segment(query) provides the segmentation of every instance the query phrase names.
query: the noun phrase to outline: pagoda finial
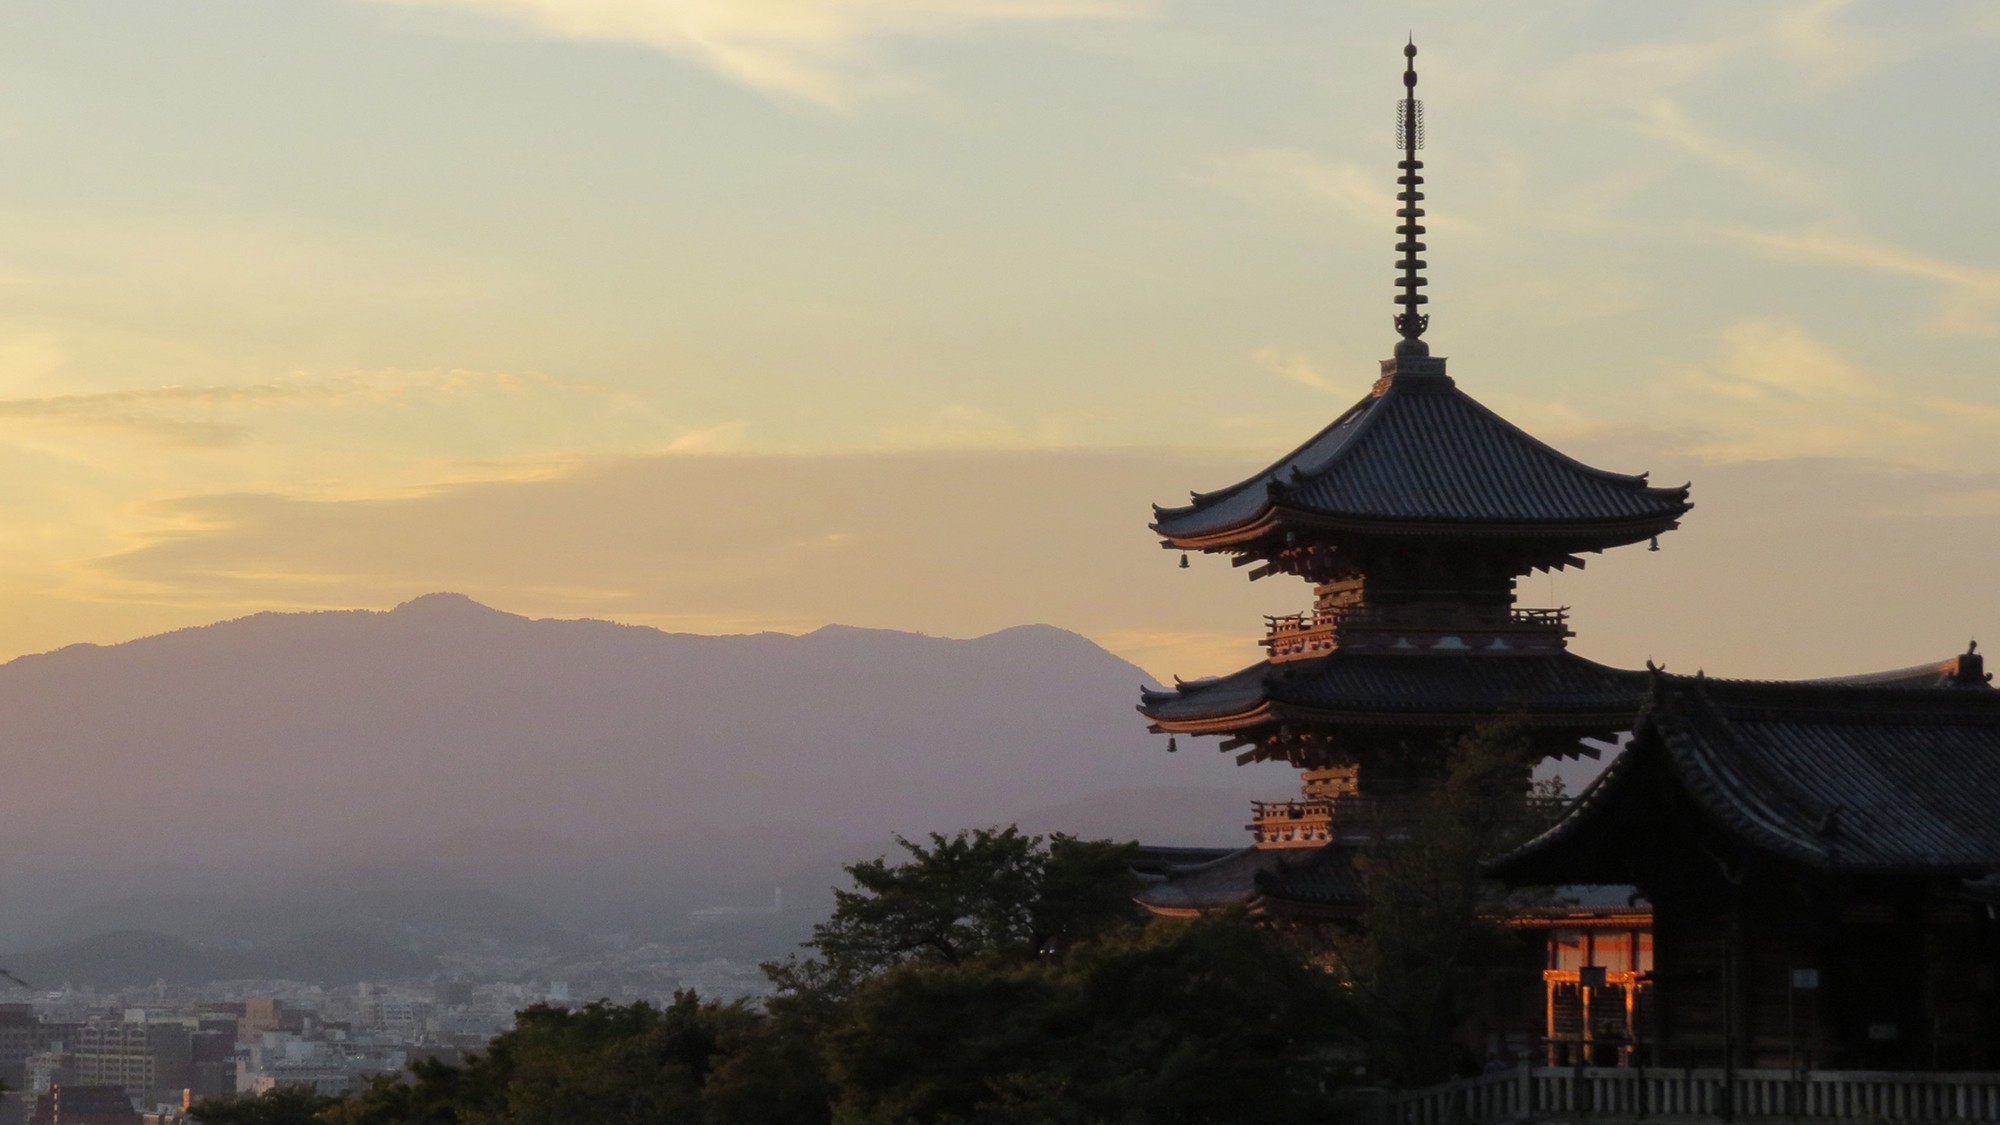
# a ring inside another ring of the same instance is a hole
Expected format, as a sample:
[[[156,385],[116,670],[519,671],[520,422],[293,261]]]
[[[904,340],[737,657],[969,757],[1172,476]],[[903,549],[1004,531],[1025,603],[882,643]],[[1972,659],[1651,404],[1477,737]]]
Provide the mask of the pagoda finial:
[[[1428,284],[1422,273],[1427,263],[1417,256],[1426,248],[1420,237],[1426,232],[1423,224],[1421,161],[1415,155],[1423,143],[1423,106],[1414,96],[1418,78],[1413,64],[1417,51],[1412,38],[1404,49],[1406,68],[1402,79],[1407,94],[1398,107],[1398,141],[1405,154],[1400,162],[1398,224],[1401,275],[1396,284],[1401,291],[1395,301],[1402,308],[1393,320],[1402,338],[1395,350],[1398,357],[1428,356],[1428,346],[1420,339],[1428,325],[1428,315],[1418,311],[1429,299],[1420,290]]]

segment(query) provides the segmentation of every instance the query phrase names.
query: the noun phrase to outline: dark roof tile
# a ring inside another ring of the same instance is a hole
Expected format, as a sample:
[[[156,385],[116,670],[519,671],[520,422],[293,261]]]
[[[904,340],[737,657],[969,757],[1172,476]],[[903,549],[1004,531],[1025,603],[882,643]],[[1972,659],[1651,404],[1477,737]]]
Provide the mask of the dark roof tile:
[[[1616,827],[1616,808],[1658,798],[1643,789],[1648,777],[1669,777],[1704,813],[1750,847],[1805,864],[1839,872],[2000,872],[2000,692],[1832,683],[1761,684],[1661,676],[1639,722],[1632,746],[1588,789],[1558,826],[1491,865],[1495,872],[1527,878],[1564,869],[1567,860],[1590,855],[1601,832]]]
[[[1209,720],[1247,713],[1269,704],[1318,711],[1402,716],[1414,719],[1433,716],[1446,723],[1464,715],[1524,711],[1534,713],[1633,714],[1642,702],[1647,673],[1609,668],[1568,652],[1508,655],[1411,655],[1334,652],[1317,658],[1255,665],[1227,676],[1182,684],[1175,692],[1144,692],[1139,711],[1159,723]]]
[[[1442,378],[1393,381],[1384,393],[1362,400],[1300,448],[1254,477],[1217,492],[1198,496],[1190,506],[1158,510],[1154,529],[1168,538],[1201,537],[1254,523],[1275,507],[1336,519],[1382,523],[1550,525],[1659,523],[1662,530],[1690,508],[1687,488],[1651,488],[1644,478],[1601,471],[1572,459],[1517,428]]]

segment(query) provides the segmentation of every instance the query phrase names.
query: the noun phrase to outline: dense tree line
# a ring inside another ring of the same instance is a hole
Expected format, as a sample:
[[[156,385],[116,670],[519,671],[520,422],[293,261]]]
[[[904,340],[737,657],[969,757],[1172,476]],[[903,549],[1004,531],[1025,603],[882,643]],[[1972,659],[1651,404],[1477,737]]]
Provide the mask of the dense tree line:
[[[1467,740],[1450,751],[1441,786],[1381,825],[1359,861],[1371,891],[1363,928],[1342,932],[1261,927],[1236,914],[1147,923],[1135,907],[1130,845],[1025,835],[1012,828],[898,841],[903,854],[852,865],[831,917],[815,927],[809,955],[764,966],[777,991],[762,1004],[705,1002],[685,991],[664,1007],[597,1003],[573,1010],[538,1005],[462,1067],[422,1061],[343,1100],[293,1090],[195,1108],[204,1125],[811,1125],[1181,1123],[1320,1120],[1338,1081],[1360,1072],[1397,1082],[1437,1078],[1455,1018],[1452,983],[1475,969],[1494,933],[1479,917],[1491,903],[1477,877],[1477,860],[1528,828],[1523,750],[1502,733]]]

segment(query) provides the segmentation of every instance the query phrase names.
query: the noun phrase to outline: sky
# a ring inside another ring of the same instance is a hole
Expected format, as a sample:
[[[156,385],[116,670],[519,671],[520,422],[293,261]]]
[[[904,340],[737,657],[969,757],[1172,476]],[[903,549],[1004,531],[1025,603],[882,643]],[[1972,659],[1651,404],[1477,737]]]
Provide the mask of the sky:
[[[1308,592],[1203,559],[1182,571],[1147,531],[1149,507],[1230,483],[1288,450],[1363,393],[1392,345],[1394,118],[1405,34],[1417,37],[1428,133],[1432,343],[1466,391],[1593,465],[1694,484],[1695,510],[1655,553],[1633,547],[1522,585],[1522,604],[1573,606],[1578,651],[1609,662],[1743,675],[1829,675],[1939,659],[2000,628],[1988,561],[2000,543],[2000,230],[1989,210],[2000,163],[2000,13],[1987,3],[1719,2],[1204,0],[94,0],[0,8],[0,657],[125,638],[262,611],[389,606],[440,589],[530,616],[592,616],[698,632],[805,631],[832,622],[966,636],[1033,621],[1076,629],[1160,676],[1220,673],[1256,658],[1261,613],[1302,609]]]

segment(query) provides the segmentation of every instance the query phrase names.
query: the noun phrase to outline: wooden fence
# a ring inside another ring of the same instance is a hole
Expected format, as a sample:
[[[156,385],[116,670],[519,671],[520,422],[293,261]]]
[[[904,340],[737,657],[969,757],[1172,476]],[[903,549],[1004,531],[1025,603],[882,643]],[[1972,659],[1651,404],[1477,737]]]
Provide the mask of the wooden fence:
[[[1722,1069],[1623,1068],[1551,1068],[1522,1066],[1516,1069],[1407,1092],[1355,1091],[1343,1103],[1339,1125],[1495,1125],[1527,1121],[1664,1119],[1722,1121],[2000,1122],[2000,1072],[1969,1073],[1737,1070],[1732,1077]]]

